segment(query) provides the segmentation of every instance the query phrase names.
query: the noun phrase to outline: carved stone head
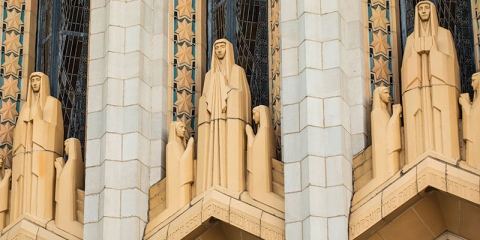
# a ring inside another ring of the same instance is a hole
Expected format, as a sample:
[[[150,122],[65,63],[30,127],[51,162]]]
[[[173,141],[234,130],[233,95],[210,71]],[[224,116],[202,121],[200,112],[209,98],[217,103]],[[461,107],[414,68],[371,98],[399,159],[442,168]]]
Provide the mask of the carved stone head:
[[[224,56],[225,58],[226,50],[226,43],[224,42],[219,42],[214,45],[214,47],[215,53],[218,59],[223,60]]]
[[[473,74],[472,77],[472,84],[471,84],[475,92],[476,91],[477,91],[479,86],[480,76],[480,72]]]
[[[32,74],[30,78],[30,81],[31,87],[34,93],[38,93],[40,91],[41,85],[41,76]]]
[[[417,5],[417,10],[421,20],[423,21],[427,21],[430,19],[431,11],[431,5],[429,2],[425,1],[421,2]]]
[[[176,135],[181,138],[183,139],[185,137],[186,129],[185,124],[183,123],[181,123],[177,125],[176,130]]]
[[[387,104],[389,103],[391,99],[390,96],[390,92],[389,88],[385,88],[381,91],[380,96],[380,97],[382,101],[383,102]]]
[[[259,124],[260,122],[260,114],[258,110],[258,109],[253,108],[255,109],[251,112],[253,112],[253,119],[256,124]]]

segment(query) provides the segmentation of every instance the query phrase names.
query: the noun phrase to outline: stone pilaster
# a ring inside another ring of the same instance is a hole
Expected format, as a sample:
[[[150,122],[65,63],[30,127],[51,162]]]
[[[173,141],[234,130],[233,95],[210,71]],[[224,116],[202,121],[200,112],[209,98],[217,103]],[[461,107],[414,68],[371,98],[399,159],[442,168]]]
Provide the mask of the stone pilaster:
[[[294,1],[281,0],[280,11],[281,38],[282,84],[282,128],[283,160],[285,164],[285,203],[286,239],[348,239],[348,221],[352,191],[352,155],[363,149],[366,144],[364,119],[366,115],[364,51],[363,46],[362,0],[323,0],[319,1],[301,0]]]
[[[161,177],[161,158],[166,138],[166,65],[167,47],[165,6],[167,1],[161,0],[150,1],[132,0],[126,1],[96,0],[91,3],[90,37],[88,87],[86,165],[85,230],[84,235],[85,239],[142,239],[147,220],[149,186]]]

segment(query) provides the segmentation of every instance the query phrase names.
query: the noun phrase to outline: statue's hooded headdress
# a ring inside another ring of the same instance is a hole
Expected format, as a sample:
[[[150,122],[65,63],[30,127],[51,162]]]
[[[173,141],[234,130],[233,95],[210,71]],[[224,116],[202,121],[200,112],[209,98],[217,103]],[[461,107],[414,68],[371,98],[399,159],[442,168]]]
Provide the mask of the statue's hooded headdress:
[[[436,38],[437,36],[439,23],[438,25],[438,16],[437,14],[435,5],[431,2],[427,0],[423,0],[425,1],[421,1],[416,5],[415,10],[414,31],[415,35],[415,39],[419,38],[421,34],[422,27],[421,24],[422,20],[419,15],[418,7],[423,4],[429,4],[430,6],[430,16],[428,22],[427,28],[429,31],[432,37]]]
[[[212,74],[216,72],[221,71],[222,66],[222,64],[225,70],[225,77],[229,80],[231,72],[230,72],[233,65],[235,65],[234,54],[234,50],[233,46],[230,42],[225,39],[219,39],[217,40],[216,40],[213,46],[215,47],[216,44],[220,43],[224,43],[226,47],[226,52],[222,62],[217,58],[215,51],[215,49],[213,49],[211,64],[211,68]]]
[[[39,93],[40,95],[38,100],[39,100],[38,104],[40,105],[41,109],[44,109],[48,95],[49,97],[50,95],[49,77],[48,76],[41,72],[35,72],[30,75],[30,78],[28,78],[27,87],[27,106],[30,107],[32,106],[34,93],[30,82],[32,77],[37,76],[41,78],[40,83],[41,81]]]
[[[381,99],[381,95],[384,90],[388,89],[388,87],[382,86],[378,86],[380,87],[376,87],[373,94],[373,100],[372,109],[382,108],[386,109],[388,112],[388,108],[387,104],[383,103],[383,102]],[[383,107],[382,106],[383,104]]]
[[[176,131],[178,127],[180,127],[183,123],[179,121],[174,121],[170,123],[168,134],[169,134],[167,143],[177,143],[184,148],[181,150],[184,151],[186,147],[186,137],[181,138],[178,136]]]

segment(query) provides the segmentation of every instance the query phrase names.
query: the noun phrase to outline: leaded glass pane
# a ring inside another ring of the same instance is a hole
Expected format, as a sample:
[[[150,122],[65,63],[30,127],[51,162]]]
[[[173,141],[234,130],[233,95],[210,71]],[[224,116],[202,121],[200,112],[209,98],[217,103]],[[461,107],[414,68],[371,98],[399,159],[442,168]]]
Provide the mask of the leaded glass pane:
[[[230,0],[223,1],[215,0],[211,0],[209,7],[208,18],[212,21],[208,30],[208,61],[210,64],[212,52],[211,48],[214,41],[221,38],[225,38],[234,44],[235,50],[236,63],[243,68],[244,68],[249,82],[252,98],[252,107],[260,105],[269,105],[268,58],[268,31],[267,0],[240,0],[236,1]]]
[[[62,104],[62,109],[65,139],[73,137],[78,138],[84,147],[85,130],[86,93],[88,44],[89,0],[64,0],[60,1],[42,0],[39,4],[39,9],[42,14],[39,18],[39,33],[42,32],[42,40],[37,43],[37,71],[42,71],[49,75],[51,83],[51,94],[58,99]]]

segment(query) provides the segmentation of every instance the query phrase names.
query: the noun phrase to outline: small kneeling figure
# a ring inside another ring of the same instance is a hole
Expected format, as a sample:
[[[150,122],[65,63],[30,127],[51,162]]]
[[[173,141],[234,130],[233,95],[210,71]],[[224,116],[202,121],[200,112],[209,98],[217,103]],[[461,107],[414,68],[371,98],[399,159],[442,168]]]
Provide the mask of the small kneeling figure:
[[[480,73],[475,73],[472,77],[472,86],[474,91],[474,95],[473,104],[470,100],[468,93],[464,93],[460,95],[459,102],[462,108],[463,128],[463,139],[466,144],[466,161],[468,165],[476,169],[480,169],[480,116],[480,101],[477,100],[478,97],[477,92],[480,83]]]
[[[166,149],[166,207],[169,212],[172,211],[174,212],[190,202],[192,194],[193,175],[194,149],[194,139],[190,138],[187,145],[185,134],[186,129],[184,123],[177,121],[171,123],[168,132],[168,141]]]
[[[84,199],[84,193],[85,171],[84,163],[82,159],[80,141],[75,138],[70,138],[65,141],[65,153],[68,157],[66,164],[62,156],[55,160],[56,178],[55,200],[56,204],[55,215],[55,223],[57,227],[74,235],[80,238],[83,238],[83,210],[81,206],[78,206],[78,199],[81,203]]]
[[[401,138],[401,129],[400,116],[402,112],[402,108],[401,105],[397,104],[393,106],[393,114],[391,117],[387,105],[390,101],[390,92],[388,87],[381,86],[374,89],[373,103],[371,115],[372,148],[372,161],[373,177],[381,181],[385,180],[395,174],[399,169],[400,164]]]
[[[247,189],[251,197],[256,200],[276,208],[280,210],[284,209],[284,199],[272,191],[272,159],[276,158],[275,138],[270,111],[267,106],[260,105],[253,109],[253,119],[257,126],[257,134],[255,135],[251,126],[246,124],[246,132],[248,141],[247,148],[247,157],[248,185]]]
[[[6,220],[8,209],[8,201],[10,194],[9,195],[11,176],[11,169],[5,169],[6,158],[4,155],[0,155],[0,232],[6,225]]]

